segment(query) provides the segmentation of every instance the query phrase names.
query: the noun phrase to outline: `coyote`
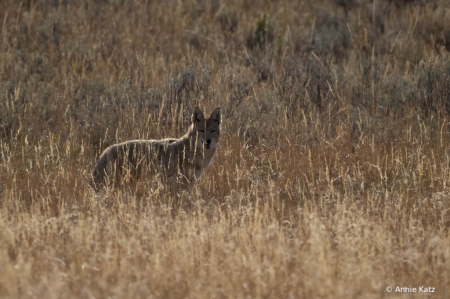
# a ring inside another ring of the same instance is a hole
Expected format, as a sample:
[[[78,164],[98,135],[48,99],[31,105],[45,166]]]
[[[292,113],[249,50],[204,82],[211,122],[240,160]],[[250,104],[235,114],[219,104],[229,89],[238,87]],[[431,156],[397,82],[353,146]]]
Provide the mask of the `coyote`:
[[[211,163],[217,149],[220,136],[221,113],[219,108],[215,109],[207,120],[197,106],[191,117],[192,124],[186,134],[178,139],[170,138],[159,140],[134,140],[112,145],[103,151],[92,173],[91,185],[97,192],[105,185],[122,185],[127,182],[136,182],[141,178],[150,178],[158,175],[164,180],[180,175],[184,183],[194,182],[199,179]]]

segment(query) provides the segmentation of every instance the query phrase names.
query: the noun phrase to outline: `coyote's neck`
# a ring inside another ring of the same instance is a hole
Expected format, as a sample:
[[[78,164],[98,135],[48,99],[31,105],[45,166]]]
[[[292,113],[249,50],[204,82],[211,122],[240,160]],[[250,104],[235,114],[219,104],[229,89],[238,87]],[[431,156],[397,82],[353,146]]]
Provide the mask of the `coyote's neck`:
[[[195,146],[196,138],[196,131],[193,125],[191,125],[187,133],[178,139],[178,143],[182,146],[185,152],[184,154],[186,155],[189,153],[194,152],[196,145]]]

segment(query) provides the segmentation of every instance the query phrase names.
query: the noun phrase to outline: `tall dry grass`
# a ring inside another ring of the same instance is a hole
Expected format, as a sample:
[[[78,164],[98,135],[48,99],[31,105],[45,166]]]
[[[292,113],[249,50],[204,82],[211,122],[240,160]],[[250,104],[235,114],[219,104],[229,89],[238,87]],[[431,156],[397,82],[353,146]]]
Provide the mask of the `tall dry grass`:
[[[450,13],[447,1],[324,1],[222,1],[216,0],[182,1],[5,1],[0,2],[1,37],[0,68],[0,298],[449,298],[450,294],[450,143],[449,128],[450,96]],[[111,190],[95,195],[86,180],[100,152],[113,143],[140,138],[179,137],[186,129],[194,106],[210,111],[218,105],[224,110],[220,149],[210,168],[192,190],[178,190],[178,194],[169,193],[164,186],[148,182],[137,192]],[[395,293],[396,287],[418,288],[416,293]],[[418,292],[420,286],[435,288],[435,293]]]

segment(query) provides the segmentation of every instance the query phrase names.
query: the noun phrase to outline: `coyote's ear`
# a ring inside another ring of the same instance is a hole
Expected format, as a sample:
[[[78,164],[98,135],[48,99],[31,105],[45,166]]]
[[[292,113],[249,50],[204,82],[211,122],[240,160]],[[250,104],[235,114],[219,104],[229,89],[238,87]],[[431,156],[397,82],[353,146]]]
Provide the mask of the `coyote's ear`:
[[[193,124],[197,124],[204,120],[204,117],[202,111],[197,107],[195,107],[193,114],[191,119]]]
[[[216,108],[211,114],[210,116],[210,120],[211,118],[215,123],[220,124],[221,122],[221,113],[220,108]]]

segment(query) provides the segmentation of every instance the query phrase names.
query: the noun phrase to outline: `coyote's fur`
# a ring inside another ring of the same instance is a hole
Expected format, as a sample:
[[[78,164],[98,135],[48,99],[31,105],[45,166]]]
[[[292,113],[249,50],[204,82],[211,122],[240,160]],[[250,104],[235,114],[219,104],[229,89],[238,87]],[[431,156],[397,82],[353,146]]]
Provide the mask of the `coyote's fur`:
[[[186,134],[178,139],[169,138],[160,140],[133,140],[109,146],[101,155],[92,173],[92,185],[97,192],[103,185],[122,185],[127,182],[135,182],[139,179],[146,179],[158,175],[164,180],[173,177],[180,176],[184,182],[193,182],[201,177],[211,163],[216,152],[220,136],[220,129],[221,117],[220,108],[215,109],[207,120],[197,106],[192,115],[192,124]]]

